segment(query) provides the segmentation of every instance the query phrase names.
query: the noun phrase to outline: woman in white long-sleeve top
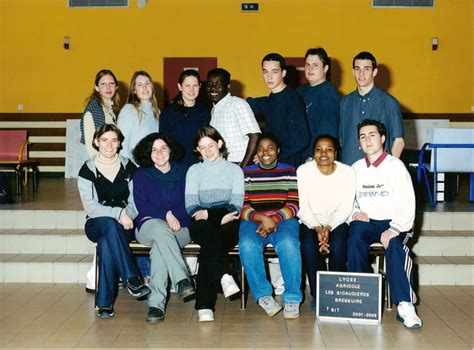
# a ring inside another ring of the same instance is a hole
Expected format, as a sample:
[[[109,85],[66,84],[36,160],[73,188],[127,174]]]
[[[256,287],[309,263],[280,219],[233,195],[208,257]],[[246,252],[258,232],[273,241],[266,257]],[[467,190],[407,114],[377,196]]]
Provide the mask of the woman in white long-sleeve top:
[[[152,133],[159,131],[159,120],[160,111],[158,107],[156,98],[154,94],[154,85],[151,75],[144,71],[137,71],[132,76],[130,84],[130,91],[127,104],[121,110],[117,120],[117,125],[124,136],[124,140],[121,155],[130,159],[136,164],[133,155],[133,150],[140,140]]]
[[[348,226],[345,222],[348,218],[352,210],[355,194],[355,175],[353,170],[348,166],[335,160],[339,147],[338,140],[329,135],[321,135],[314,142],[314,160],[301,165],[297,170],[297,174],[300,210],[297,214],[303,224],[301,228],[301,244],[303,263],[304,268],[308,276],[311,296],[311,307],[315,308],[316,284],[316,271],[321,270],[326,270],[325,255],[329,253],[329,271],[346,271]]]
[[[114,300],[116,296],[116,283],[118,275],[125,282],[130,293],[137,298],[142,298],[150,294],[150,290],[143,282],[139,276],[139,272],[133,262],[128,242],[134,239],[133,220],[137,214],[133,200],[132,181],[136,168],[132,162],[118,154],[124,136],[116,126],[109,124],[104,124],[95,131],[94,138],[94,147],[99,153],[84,163],[79,172],[78,181],[78,187],[82,203],[87,216],[85,231],[87,237],[98,245],[99,273],[99,278],[96,296],[96,305],[98,309],[98,318],[108,318],[114,316]]]

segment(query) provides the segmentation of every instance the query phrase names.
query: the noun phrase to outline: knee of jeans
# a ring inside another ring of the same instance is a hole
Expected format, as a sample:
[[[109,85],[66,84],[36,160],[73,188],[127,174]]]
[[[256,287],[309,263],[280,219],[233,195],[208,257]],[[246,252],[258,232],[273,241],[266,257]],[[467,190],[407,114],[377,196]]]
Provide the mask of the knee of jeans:
[[[240,237],[238,245],[239,245],[239,251],[244,254],[253,252],[257,252],[262,249],[259,243],[258,243],[256,239],[252,239],[250,235],[247,235]]]
[[[107,234],[123,234],[124,229],[123,228],[120,223],[115,220],[114,218],[108,217],[104,217],[102,218],[101,219],[101,224]]]
[[[300,244],[299,240],[298,240],[293,237],[287,236],[285,236],[279,240],[276,244],[275,249],[280,252],[283,252],[293,254],[295,252],[300,250]]]

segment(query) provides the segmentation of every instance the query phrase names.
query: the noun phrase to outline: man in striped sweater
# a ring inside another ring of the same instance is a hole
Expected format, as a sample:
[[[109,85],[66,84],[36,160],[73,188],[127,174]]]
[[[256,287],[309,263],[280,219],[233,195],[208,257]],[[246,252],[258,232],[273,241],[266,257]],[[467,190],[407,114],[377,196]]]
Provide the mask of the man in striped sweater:
[[[349,272],[369,272],[368,252],[372,243],[381,242],[385,249],[385,255],[387,267],[387,276],[393,302],[398,305],[398,312],[397,319],[409,328],[418,328],[422,326],[422,321],[418,316],[413,305],[416,301],[416,296],[413,289],[413,265],[406,242],[412,235],[412,229],[415,216],[415,196],[410,176],[403,163],[397,158],[387,153],[384,149],[384,144],[386,136],[386,129],[384,124],[375,120],[366,119],[358,125],[359,143],[366,157],[355,162],[352,166],[356,175],[356,200],[353,212],[349,218],[350,224],[347,266]]]
[[[282,296],[282,301],[284,305],[284,318],[289,319],[299,318],[299,306],[302,300],[301,283],[301,259],[298,221],[294,218],[299,209],[296,171],[293,166],[277,162],[280,149],[279,142],[275,136],[267,133],[260,136],[257,145],[257,151],[258,163],[244,168],[245,184],[245,190],[244,205],[241,212],[241,219],[239,234],[239,247],[241,262],[244,267],[253,297],[271,318],[283,308],[272,297],[273,292],[271,284],[266,278],[263,253],[266,245],[271,243],[274,247],[279,259],[285,290]]]

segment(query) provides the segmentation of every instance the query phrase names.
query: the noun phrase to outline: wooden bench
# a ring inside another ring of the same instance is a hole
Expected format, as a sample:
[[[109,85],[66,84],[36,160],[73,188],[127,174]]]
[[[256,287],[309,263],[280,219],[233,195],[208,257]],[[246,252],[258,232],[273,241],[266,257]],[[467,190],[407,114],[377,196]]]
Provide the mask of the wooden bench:
[[[151,248],[138,242],[134,241],[129,244],[132,254],[139,255],[148,255]],[[182,248],[182,255],[192,257],[199,257],[200,247],[198,244],[191,243]],[[241,266],[240,286],[241,292],[241,308],[242,310],[246,309],[246,297],[245,278],[245,274],[243,266]],[[266,247],[264,251],[264,256],[267,258],[276,258],[278,257],[272,245],[271,244]],[[238,246],[236,246],[228,252],[228,256],[239,256],[239,251]]]
[[[376,268],[374,273],[381,273],[386,281],[386,276],[384,260],[384,249],[381,243],[373,243],[368,254],[375,257]],[[139,255],[148,255],[151,248],[138,242],[134,241],[129,244],[132,254]],[[241,292],[241,309],[246,310],[246,299],[245,272],[243,266],[241,266],[240,286]],[[183,256],[199,257],[200,247],[198,244],[190,243],[183,248],[182,251]],[[278,258],[275,250],[273,246],[270,244],[265,247],[264,254],[264,258]],[[391,306],[390,291],[387,282],[386,285],[386,292],[387,310],[391,310]],[[239,256],[239,250],[238,245],[228,252],[229,256]]]
[[[22,175],[24,172],[25,179],[23,185],[26,185],[27,181],[27,175],[28,169],[32,169],[33,187],[35,193],[37,189],[37,182],[38,162],[27,160],[27,148],[28,142],[26,130],[0,130],[0,168],[9,168],[15,170],[16,188],[16,194],[20,195],[22,192]]]

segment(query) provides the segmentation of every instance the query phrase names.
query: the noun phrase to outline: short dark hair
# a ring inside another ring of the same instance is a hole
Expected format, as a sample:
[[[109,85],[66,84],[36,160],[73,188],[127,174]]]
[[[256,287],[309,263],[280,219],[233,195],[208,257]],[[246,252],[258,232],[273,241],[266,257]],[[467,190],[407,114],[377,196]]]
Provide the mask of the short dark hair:
[[[321,134],[323,135],[319,135],[315,140],[313,144],[313,153],[314,155],[314,150],[316,146],[316,145],[320,140],[325,139],[330,140],[333,144],[334,148],[336,152],[339,152],[340,148],[340,143],[338,139],[329,134]]]
[[[387,132],[385,124],[377,120],[371,119],[366,119],[357,125],[357,131],[358,135],[360,134],[360,130],[362,127],[369,126],[375,126],[380,135],[386,137]]]
[[[359,52],[353,59],[352,66],[354,67],[356,59],[357,60],[370,60],[372,63],[372,68],[375,69],[377,68],[377,63],[376,59],[372,53],[365,51],[361,51],[363,52]]]
[[[164,141],[170,150],[170,161],[182,160],[183,156],[183,147],[172,137],[162,133],[156,133],[156,132],[146,136],[138,142],[133,151],[133,156],[138,165],[145,168],[155,166],[151,158],[151,152],[155,141],[160,139]]]
[[[277,148],[281,149],[281,143],[278,137],[275,135],[269,132],[265,132],[261,134],[260,134],[257,140],[257,147],[259,143],[259,142],[264,139],[268,139],[272,141],[272,142],[276,144]]]
[[[202,156],[201,155],[197,150],[198,144],[201,139],[205,137],[208,137],[217,142],[220,140],[222,141],[222,146],[219,151],[220,151],[221,156],[227,160],[228,152],[224,138],[221,135],[216,129],[211,126],[206,126],[208,127],[203,127],[198,130],[195,137],[193,145],[193,151],[196,156],[200,159],[202,160]]]
[[[92,145],[95,150],[99,150],[98,146],[95,145],[95,140],[100,138],[105,133],[110,131],[114,132],[117,136],[119,143],[119,145],[117,151],[118,152],[122,149],[122,145],[124,138],[123,134],[117,126],[113,124],[103,124],[97,128],[96,129],[93,136]]]
[[[304,59],[306,60],[307,57],[311,55],[318,56],[322,63],[323,63],[323,67],[325,66],[329,66],[329,69],[331,64],[331,60],[327,53],[325,49],[320,47],[316,47],[318,48],[309,48],[306,52]]]
[[[286,61],[284,57],[281,54],[277,53],[269,53],[262,58],[261,64],[263,67],[263,62],[268,61],[275,61],[279,62],[280,66],[280,67],[282,70],[286,70]]]
[[[231,74],[226,70],[222,68],[214,68],[209,71],[207,75],[207,80],[211,79],[209,78],[215,76],[221,77],[222,81],[226,86],[230,84],[231,76]]]

